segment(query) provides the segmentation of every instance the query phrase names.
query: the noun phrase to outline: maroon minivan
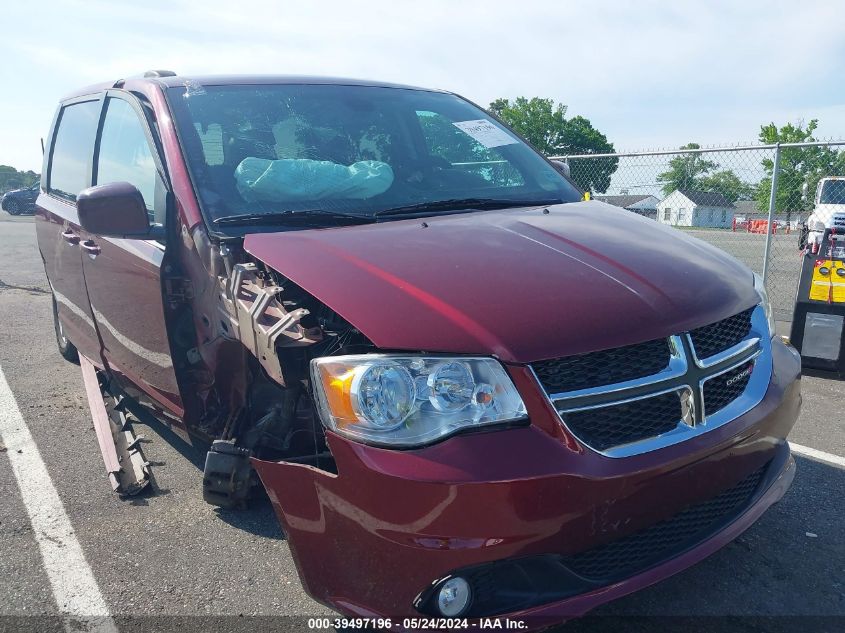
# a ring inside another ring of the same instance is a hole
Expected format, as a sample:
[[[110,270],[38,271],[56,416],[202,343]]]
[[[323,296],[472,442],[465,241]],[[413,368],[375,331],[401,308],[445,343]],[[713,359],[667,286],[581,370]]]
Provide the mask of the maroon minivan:
[[[118,492],[129,494],[143,488],[149,468],[114,459],[115,450],[136,454],[130,433],[132,419],[165,422],[207,453],[203,484],[206,501],[238,507],[263,483],[286,534],[304,586],[314,598],[349,616],[388,618],[394,627],[508,615],[538,626],[560,621],[667,577],[703,559],[745,530],[787,491],[796,471],[786,438],[800,411],[800,360],[794,349],[774,335],[771,309],[759,277],[723,252],[656,222],[584,197],[566,175],[490,114],[452,93],[371,82],[307,77],[184,77],[153,70],[144,76],[86,88],[61,101],[49,137],[37,210],[37,239],[51,287],[58,345],[65,358],[80,358],[106,467]]]

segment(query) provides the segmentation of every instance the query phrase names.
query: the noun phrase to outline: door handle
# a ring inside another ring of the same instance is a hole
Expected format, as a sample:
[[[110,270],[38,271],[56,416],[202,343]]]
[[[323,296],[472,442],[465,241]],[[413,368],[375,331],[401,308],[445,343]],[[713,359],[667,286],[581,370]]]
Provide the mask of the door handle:
[[[99,246],[94,242],[90,240],[87,240],[81,243],[81,248],[90,256],[94,257],[100,254],[101,250]]]
[[[73,245],[78,245],[80,241],[80,237],[69,229],[62,232],[61,236],[68,244]]]

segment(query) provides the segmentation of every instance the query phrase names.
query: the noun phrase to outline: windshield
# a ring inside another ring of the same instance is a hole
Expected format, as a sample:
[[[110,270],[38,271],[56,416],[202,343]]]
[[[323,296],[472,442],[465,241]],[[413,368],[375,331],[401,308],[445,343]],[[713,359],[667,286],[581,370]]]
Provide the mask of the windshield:
[[[823,183],[820,194],[819,203],[822,204],[845,204],[845,180],[828,180]]]
[[[424,214],[426,203],[495,199],[501,207],[512,201],[517,205],[578,201],[581,194],[537,153],[477,107],[454,95],[420,90],[366,86],[293,84],[197,86],[168,88],[168,97],[190,170],[204,210],[211,222],[236,216],[257,216],[248,222],[261,225],[261,215],[298,211],[352,214],[370,217],[411,206]],[[448,211],[449,204],[433,205],[432,213]]]

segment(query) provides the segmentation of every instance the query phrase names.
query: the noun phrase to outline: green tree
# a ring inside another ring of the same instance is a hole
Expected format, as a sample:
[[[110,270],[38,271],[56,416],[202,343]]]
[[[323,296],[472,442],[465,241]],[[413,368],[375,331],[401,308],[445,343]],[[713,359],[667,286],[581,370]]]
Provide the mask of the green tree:
[[[552,99],[519,97],[512,101],[501,97],[490,104],[489,110],[509,125],[532,144],[537,150],[546,155],[559,155],[589,153],[613,153],[614,148],[605,135],[594,128],[589,120],[580,116],[566,119],[567,106],[555,103]],[[618,165],[618,158],[611,157],[586,161],[571,161],[571,177],[582,189],[597,192],[605,192],[610,184],[611,177]]]
[[[845,152],[822,146],[798,148],[790,147],[781,149],[776,200],[776,212],[787,212],[788,218],[793,213],[807,212],[813,208],[813,196],[820,178],[832,175],[845,175]],[[795,124],[789,123],[779,128],[773,123],[761,126],[759,140],[765,144],[812,142],[817,140],[813,134],[818,125],[818,119],[813,119],[805,126],[802,121]],[[768,210],[774,163],[773,158],[766,158],[762,162],[766,175],[759,183],[756,189],[755,197],[759,210]],[[807,182],[809,194],[806,199],[802,199],[803,184]]]
[[[677,189],[702,190],[702,180],[710,172],[719,166],[714,162],[704,159],[702,154],[696,153],[685,153],[677,156],[669,161],[669,169],[657,176],[658,182],[663,184],[662,189],[664,195],[668,195]],[[678,148],[682,150],[693,149],[700,149],[700,145],[696,143],[690,143]]]
[[[731,170],[721,170],[701,178],[698,183],[699,190],[720,193],[729,201],[733,203],[741,199],[748,200],[753,197],[755,191],[755,187],[743,181]]]
[[[743,181],[730,169],[719,169],[720,165],[714,161],[706,159],[701,153],[684,153],[676,156],[669,161],[669,169],[657,176],[658,182],[662,183],[662,190],[665,196],[678,189],[683,189],[719,193],[732,203],[740,199],[750,199],[755,191],[753,186]],[[700,149],[700,145],[696,143],[689,143],[678,149],[682,150]]]
[[[28,187],[35,183],[40,177],[40,175],[30,170],[26,171],[19,171],[13,167],[5,165],[0,165],[0,192],[3,192],[15,189]]]

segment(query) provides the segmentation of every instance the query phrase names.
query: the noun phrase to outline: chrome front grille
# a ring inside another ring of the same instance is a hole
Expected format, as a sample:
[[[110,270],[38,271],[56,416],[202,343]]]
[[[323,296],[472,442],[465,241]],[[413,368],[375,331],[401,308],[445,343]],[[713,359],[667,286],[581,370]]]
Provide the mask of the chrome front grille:
[[[745,413],[761,401],[771,377],[771,340],[763,308],[758,306],[713,324],[685,333],[641,344],[533,364],[532,369],[567,429],[586,446],[609,457],[624,457],[671,445],[720,426]],[[637,349],[646,355],[642,364],[636,362]],[[582,371],[586,376],[573,377],[569,374]],[[614,361],[620,364],[616,369],[606,366]],[[640,370],[643,365],[651,369],[647,374]]]
[[[621,445],[642,440],[672,431],[684,419],[684,403],[689,401],[690,389],[674,390],[606,405],[602,404],[597,406],[560,412],[569,429],[586,443],[598,450],[604,450]]]
[[[747,338],[751,328],[751,317],[753,309],[748,309],[738,314],[713,324],[692,330],[689,334],[690,339],[697,357],[704,359],[726,351],[743,341]]]
[[[538,362],[532,365],[534,371],[547,393],[581,390],[635,379],[655,374],[668,367],[671,353],[668,339],[657,339],[643,343],[591,353]]]
[[[753,373],[755,362],[751,360],[708,379],[703,384],[703,404],[705,414],[714,414],[727,406],[742,394],[746,389]]]

